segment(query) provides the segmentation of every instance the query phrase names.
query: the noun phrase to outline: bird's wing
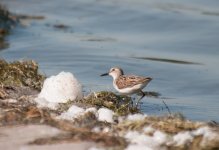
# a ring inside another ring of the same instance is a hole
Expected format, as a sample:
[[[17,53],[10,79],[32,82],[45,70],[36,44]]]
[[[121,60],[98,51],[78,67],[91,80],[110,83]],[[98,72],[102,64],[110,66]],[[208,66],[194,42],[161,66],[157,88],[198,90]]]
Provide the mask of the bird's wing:
[[[133,87],[135,85],[142,83],[148,82],[152,80],[152,78],[148,77],[143,77],[132,75],[122,75],[124,76],[120,76],[116,81],[117,87],[120,89],[128,87]]]

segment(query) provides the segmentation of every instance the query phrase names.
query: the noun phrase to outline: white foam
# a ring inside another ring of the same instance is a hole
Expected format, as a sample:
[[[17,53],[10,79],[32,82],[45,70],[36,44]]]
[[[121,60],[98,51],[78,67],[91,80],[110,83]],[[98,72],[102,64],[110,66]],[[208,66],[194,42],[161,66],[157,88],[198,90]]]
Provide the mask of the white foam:
[[[74,105],[73,105],[65,112],[63,112],[59,117],[58,115],[58,119],[70,120],[74,120],[73,119],[78,117],[82,115],[84,115],[85,111],[86,110],[82,108]]]
[[[113,123],[113,116],[114,112],[112,110],[105,108],[100,108],[98,111],[98,120],[101,121],[105,121],[111,123]]]
[[[55,109],[58,103],[65,103],[70,100],[74,101],[72,100],[80,99],[83,97],[82,94],[82,87],[78,80],[76,79],[72,73],[66,72],[62,72],[55,76],[52,76],[48,78],[44,81],[43,87],[40,93],[36,99],[35,100],[41,108],[42,107],[48,107],[52,109]]]
[[[156,132],[152,135],[154,136],[149,136],[138,132],[136,131],[130,131],[126,133],[125,137],[131,144],[125,149],[128,150],[134,150],[138,149],[151,150],[158,150],[165,149],[162,146],[162,144],[165,144],[168,140],[167,135],[164,133],[160,131],[154,131]]]
[[[124,150],[155,150],[151,148],[144,145],[136,144],[132,144],[128,145],[128,147]]]
[[[96,132],[97,133],[101,132],[101,130],[99,126],[95,126],[92,130],[92,132]]]
[[[87,108],[85,111],[85,113],[90,112],[95,113],[93,114],[97,114],[97,109],[94,107],[89,107],[91,108]]]
[[[195,130],[191,131],[184,131],[180,132],[177,134],[173,136],[173,143],[177,146],[184,145],[189,142],[192,142],[195,137],[198,136],[203,136],[203,138],[201,142],[201,145],[205,145],[210,141],[215,140],[213,139],[219,138],[219,135],[216,131],[216,133],[212,131],[213,130],[206,126],[205,127],[201,127]]]
[[[147,115],[146,114],[142,114],[138,113],[140,114],[130,114],[127,116],[127,120],[133,121],[144,120],[146,116],[147,118]]]
[[[107,150],[105,148],[101,147],[92,147],[87,150]]]
[[[137,131],[128,131],[125,136],[125,138],[129,140],[131,143],[138,144],[143,144],[147,142],[148,140],[148,138],[149,136],[142,134],[141,134]]]
[[[173,136],[173,142],[174,142],[176,146],[185,145],[187,143],[188,143],[192,142],[194,137],[193,136],[191,132],[189,131],[184,131],[186,132],[182,131],[184,132],[180,132]]]
[[[158,130],[154,132],[153,137],[153,139],[156,143],[157,141],[157,144],[161,145],[167,143],[165,142],[169,141],[167,134],[165,134],[165,133]]]
[[[156,132],[154,131],[156,130],[152,127],[150,126],[145,127],[143,129],[144,133],[148,134]]]
[[[206,126],[207,127],[201,127],[197,129],[192,132],[195,136],[199,136],[202,135],[206,138],[213,138],[213,139],[217,136],[219,136],[217,134],[213,132],[210,128]]]
[[[58,103],[52,102],[48,102],[45,98],[41,98],[37,97],[36,99],[35,97],[35,101],[38,105],[38,107],[47,107],[54,110],[57,109]]]
[[[219,136],[218,132],[214,132],[213,130],[208,127],[201,127],[192,132],[194,136],[198,136],[202,135],[203,137],[201,144],[202,145],[206,145],[209,141],[216,140],[216,139],[219,140]]]
[[[103,128],[102,132],[107,133],[111,131],[109,127],[104,127],[106,128]]]

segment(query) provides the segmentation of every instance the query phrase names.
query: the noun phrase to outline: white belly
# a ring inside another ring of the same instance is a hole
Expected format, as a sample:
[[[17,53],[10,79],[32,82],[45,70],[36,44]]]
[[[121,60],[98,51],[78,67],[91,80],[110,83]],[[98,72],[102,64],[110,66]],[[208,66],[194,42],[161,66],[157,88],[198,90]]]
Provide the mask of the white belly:
[[[114,83],[113,85],[116,90],[120,93],[124,95],[130,95],[136,93],[137,93],[144,88],[147,84],[148,83],[144,84],[138,84],[132,87],[122,88],[124,89],[118,89],[118,88]]]

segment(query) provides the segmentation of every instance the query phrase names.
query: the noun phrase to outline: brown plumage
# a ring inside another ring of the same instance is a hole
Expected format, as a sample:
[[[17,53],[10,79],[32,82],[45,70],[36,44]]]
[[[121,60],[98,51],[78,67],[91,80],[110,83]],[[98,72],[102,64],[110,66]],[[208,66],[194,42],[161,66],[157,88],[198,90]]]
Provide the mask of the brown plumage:
[[[149,82],[153,79],[149,77],[143,77],[132,75],[122,75],[118,77],[115,82],[116,82],[116,84],[119,90],[120,89],[121,89],[129,87],[133,87],[135,85],[144,83]]]

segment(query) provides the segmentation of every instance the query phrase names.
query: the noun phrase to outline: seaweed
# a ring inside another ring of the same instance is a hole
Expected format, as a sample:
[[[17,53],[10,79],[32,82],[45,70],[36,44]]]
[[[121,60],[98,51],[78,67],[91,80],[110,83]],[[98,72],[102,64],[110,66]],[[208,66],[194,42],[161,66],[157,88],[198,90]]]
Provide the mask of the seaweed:
[[[84,99],[79,102],[83,103],[93,105],[97,107],[105,107],[114,111],[117,115],[121,116],[122,115],[126,115],[131,113],[131,114],[140,112],[140,110],[135,106],[133,104],[131,97],[120,95],[116,95],[115,93],[106,91],[101,91],[99,92],[94,92],[90,94]]]
[[[16,87],[16,86],[20,87],[24,86],[39,90],[42,88],[43,82],[45,80],[45,76],[40,74],[38,71],[38,65],[35,61],[31,60],[27,61],[16,61],[9,63],[4,60],[1,60],[0,58],[0,85],[5,86],[9,86]]]

